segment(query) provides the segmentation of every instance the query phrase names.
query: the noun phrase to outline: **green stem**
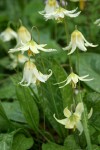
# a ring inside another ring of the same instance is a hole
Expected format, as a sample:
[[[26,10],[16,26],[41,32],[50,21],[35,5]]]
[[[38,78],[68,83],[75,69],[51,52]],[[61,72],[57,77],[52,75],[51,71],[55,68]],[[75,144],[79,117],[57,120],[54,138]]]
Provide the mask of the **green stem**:
[[[68,41],[69,37],[68,26],[66,23],[65,17],[64,20],[64,24],[66,36],[67,41],[66,39],[68,45],[69,39]],[[72,66],[71,57],[72,56],[68,55],[69,64],[70,68],[70,72],[74,71],[73,70]]]
[[[92,150],[92,148],[90,136],[88,126],[88,116],[87,118],[88,114],[87,116],[87,110],[85,105],[83,103],[84,106],[83,119],[82,119],[84,131],[85,137],[86,137],[87,145],[88,150]],[[79,53],[77,48],[77,68],[79,74]],[[80,92],[79,95],[79,102],[82,102],[83,104],[82,95],[80,91],[80,82],[79,80],[79,92]]]
[[[84,131],[87,143],[87,146],[88,150],[92,150],[92,148],[90,136],[88,128],[88,118],[87,120],[88,116],[87,118],[88,114],[87,116],[87,110],[85,106],[84,107],[83,120]]]

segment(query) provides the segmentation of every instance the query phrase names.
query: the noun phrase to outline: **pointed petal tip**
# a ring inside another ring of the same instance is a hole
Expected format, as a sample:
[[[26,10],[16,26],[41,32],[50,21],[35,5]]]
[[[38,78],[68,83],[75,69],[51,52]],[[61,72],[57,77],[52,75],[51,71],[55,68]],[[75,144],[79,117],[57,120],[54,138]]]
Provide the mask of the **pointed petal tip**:
[[[88,119],[90,119],[93,113],[93,108],[91,108],[89,114],[88,115]]]

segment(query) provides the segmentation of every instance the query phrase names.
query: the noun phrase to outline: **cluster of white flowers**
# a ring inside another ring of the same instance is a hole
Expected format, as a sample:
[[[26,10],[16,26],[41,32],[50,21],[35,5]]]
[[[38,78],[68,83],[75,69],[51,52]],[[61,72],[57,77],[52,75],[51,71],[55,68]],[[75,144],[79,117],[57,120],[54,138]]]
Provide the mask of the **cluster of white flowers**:
[[[0,34],[0,39],[4,41],[5,42],[10,41],[10,40],[15,38],[16,40],[16,46],[13,48],[9,50],[10,58],[13,59],[12,65],[14,69],[16,67],[18,62],[22,63],[24,64],[25,62],[23,73],[23,77],[20,83],[19,81],[19,84],[23,86],[28,86],[31,84],[38,84],[36,83],[41,82],[45,83],[52,74],[52,70],[50,69],[49,68],[50,73],[48,74],[42,74],[37,68],[35,64],[31,58],[29,58],[33,55],[39,54],[41,52],[39,51],[48,52],[53,52],[57,50],[55,49],[49,49],[43,48],[48,44],[39,44],[35,41],[32,38],[30,33],[27,28],[22,25],[21,25],[16,33],[12,28],[8,27]],[[39,12],[42,16],[43,15],[46,20],[53,19],[57,20],[57,22],[62,22],[62,21],[66,15],[67,16],[73,18],[73,17],[77,17],[81,12],[77,12],[77,8],[73,10],[66,10],[65,8],[61,7],[57,0],[47,0],[46,3],[45,7],[43,11]],[[55,117],[56,121],[66,126],[64,128],[73,129],[77,128],[81,134],[83,130],[83,127],[81,121],[83,111],[84,113],[84,108],[83,103],[78,103],[74,112],[71,110],[70,112],[67,107],[64,110],[64,115],[66,118],[61,120],[57,119],[54,113],[54,119]],[[77,30],[79,29],[74,29],[76,30],[72,32],[71,36],[71,40],[68,46],[62,49],[65,50],[70,50],[70,52],[68,52],[68,55],[72,54],[76,49],[77,48],[81,50],[82,51],[87,51],[87,46],[94,47],[98,46],[93,44],[88,42],[80,31]],[[65,84],[61,86],[58,88],[62,88],[71,83],[72,88],[76,88],[78,81],[90,81],[94,79],[92,78],[90,79],[86,78],[90,75],[86,75],[82,76],[81,77],[73,72],[71,72],[67,78],[66,76],[66,80],[63,81],[55,84],[62,84],[64,83]],[[95,21],[95,24],[99,24],[97,25],[100,26],[100,19],[99,19]],[[18,51],[18,53],[16,57],[14,54],[11,54],[16,52],[17,53]],[[24,51],[25,53],[26,51],[28,56],[24,55]],[[80,0],[70,0],[75,2]]]
[[[70,11],[65,9],[60,6],[59,5],[57,1],[55,0],[47,0],[45,8],[43,11],[39,12],[42,16],[43,15],[46,20],[50,19],[54,19],[58,21],[59,22],[61,22],[64,17],[66,16],[73,17],[77,17],[80,13],[80,11],[76,13],[77,8],[73,10]]]
[[[59,3],[55,0],[47,0],[46,3],[45,7],[43,11],[39,12],[42,16],[43,15],[46,20],[53,19],[54,19],[58,22],[62,22],[62,21],[65,16],[72,17],[76,17],[80,14],[80,10],[79,12],[75,12],[77,11],[77,8],[71,11],[67,10],[59,5]],[[64,128],[73,129],[77,128],[81,134],[83,130],[83,127],[81,121],[82,114],[84,111],[84,107],[82,102],[80,103],[78,103],[74,112],[73,111],[69,111],[68,108],[65,108],[64,111],[64,115],[66,118],[61,120],[57,119],[54,113],[54,119],[55,117],[56,121],[66,126]],[[77,48],[84,52],[87,51],[87,47],[95,47],[99,45],[93,45],[93,44],[88,42],[83,35],[78,29],[74,29],[76,30],[72,32],[71,36],[71,40],[68,46],[62,49],[65,50],[71,50],[68,53],[68,55],[72,54],[76,49]],[[63,81],[59,83],[55,83],[54,85],[59,84],[65,84],[61,86],[58,88],[62,88],[64,87],[70,83],[71,83],[72,88],[76,88],[76,86],[79,80],[82,81],[90,81],[94,79],[92,78],[90,79],[86,78],[90,75],[79,76],[73,72],[71,72],[69,76]],[[73,2],[80,2],[80,9],[83,10],[85,6],[85,1],[87,0],[70,0]],[[100,25],[100,19],[99,19],[95,21],[95,25],[96,23],[99,27]],[[91,116],[92,112],[93,111],[90,111],[89,116]]]
[[[52,52],[57,50],[55,49],[49,49],[43,48],[48,44],[38,44],[34,41],[33,41],[30,33],[27,28],[22,25],[21,25],[17,31],[16,33],[12,28],[8,27],[0,34],[1,41],[2,40],[5,42],[10,41],[10,40],[15,38],[17,43],[15,47],[14,48],[9,50],[9,55],[12,60],[12,63],[10,64],[11,68],[16,68],[19,62],[20,63],[24,64],[25,63],[23,74],[23,78],[21,82],[19,83],[23,86],[29,86],[31,83],[36,84],[38,80],[39,81],[44,82],[52,75],[52,70],[51,73],[48,75],[44,74],[44,75],[39,71],[37,69],[34,63],[33,62],[34,60],[29,58],[31,57],[29,56],[34,55],[40,53],[40,51],[47,52]],[[23,54],[26,50],[28,54],[28,56],[27,56]],[[18,53],[17,55],[11,54],[15,52],[19,52]],[[26,82],[26,84],[21,84],[24,82]],[[20,52],[21,50],[21,54]]]

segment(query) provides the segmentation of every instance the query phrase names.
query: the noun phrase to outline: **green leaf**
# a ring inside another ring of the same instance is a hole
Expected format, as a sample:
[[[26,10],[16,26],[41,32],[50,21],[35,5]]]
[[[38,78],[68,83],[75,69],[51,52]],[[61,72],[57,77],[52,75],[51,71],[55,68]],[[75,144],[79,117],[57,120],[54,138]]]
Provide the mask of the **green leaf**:
[[[25,135],[23,134],[19,134],[19,133],[15,135],[14,138],[12,148],[12,150],[20,150],[18,149],[22,150],[26,150],[31,148],[34,142],[33,141],[32,137],[25,137]]]
[[[18,122],[26,123],[26,121],[23,114],[22,113],[20,106],[18,101],[15,101],[11,102],[2,102],[2,105],[7,115],[8,119]]]
[[[8,77],[8,78],[4,80],[4,81],[0,87],[0,99],[11,99],[9,98],[13,99],[11,98],[16,98],[15,95],[16,95],[15,92],[15,87],[12,81],[11,82],[11,78]]]
[[[0,117],[1,115],[4,119],[8,120],[8,119],[4,110],[2,106],[1,101],[0,102]]]
[[[75,138],[73,135],[69,135],[65,140],[64,142],[64,146],[68,148],[68,150],[76,150],[81,149],[79,145],[76,143]]]
[[[67,77],[68,76],[66,72],[61,66],[60,64],[53,60],[52,63],[52,67],[53,73],[56,79],[56,83],[58,83],[65,80]],[[59,89],[60,90],[63,102],[63,108],[68,107],[66,106],[70,107],[70,105],[74,102],[72,101],[73,97],[72,99],[73,94],[72,93],[72,89],[70,85],[68,85],[63,88]],[[56,87],[58,88],[58,86]]]
[[[100,150],[100,146],[96,145],[92,145],[93,150]]]
[[[79,73],[81,76],[86,75],[87,75],[89,74],[89,78],[93,78],[94,80],[86,82],[84,83],[86,84],[95,91],[99,92],[100,94],[100,66],[99,68],[100,64],[100,56],[99,54],[91,53],[87,53],[83,54],[84,53],[80,54],[79,63]]]
[[[11,132],[13,133],[5,134],[1,134],[0,137],[0,150],[11,150],[12,148],[13,136],[15,132]]]
[[[63,113],[63,109],[68,106],[70,106],[70,105],[72,101],[71,97],[72,93],[71,94],[70,88],[71,87],[67,86],[63,89],[61,89],[57,86],[59,85],[54,85],[54,83],[61,82],[61,81],[66,79],[67,75],[64,70],[55,60],[51,60],[49,57],[48,61],[46,58],[43,59],[39,58],[41,59],[37,60],[38,64],[37,64],[40,69],[39,70],[42,68],[41,72],[43,73],[47,73],[47,68],[50,69],[48,68],[52,69],[53,73],[53,74],[44,85],[44,83],[42,84],[41,82],[40,88],[38,85],[38,91],[41,101],[41,105],[46,117],[49,121],[52,126],[56,131],[59,135],[65,137],[66,134],[64,133],[66,132],[64,126],[61,125],[54,119],[53,114],[55,114],[57,118],[62,119],[64,118]]]
[[[85,97],[84,99],[86,104],[87,104],[88,112],[89,112],[92,107],[93,109],[93,113],[90,119],[90,122],[92,126],[96,127],[96,129],[100,131],[100,94],[95,92],[90,92],[92,93],[88,93]]]
[[[68,148],[54,143],[46,143],[48,144],[43,144],[42,146],[42,150],[66,150]]]
[[[34,100],[28,87],[16,86],[16,90],[17,96],[18,99],[23,112],[26,120],[27,122],[30,126],[35,132],[38,130],[39,120],[39,112],[36,104]]]

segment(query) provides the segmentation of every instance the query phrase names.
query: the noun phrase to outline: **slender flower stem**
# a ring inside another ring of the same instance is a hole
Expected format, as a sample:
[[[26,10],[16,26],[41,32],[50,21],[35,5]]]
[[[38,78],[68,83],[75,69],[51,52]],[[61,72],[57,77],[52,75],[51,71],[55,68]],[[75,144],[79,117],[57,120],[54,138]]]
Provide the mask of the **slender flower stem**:
[[[66,36],[67,41],[66,39],[67,43],[68,45],[69,39],[68,25],[66,23],[65,17],[64,20],[64,24]],[[70,72],[73,72],[73,69],[71,60],[71,56],[69,54],[68,57],[70,69]],[[72,87],[72,91],[73,97],[72,95],[73,99],[74,107],[76,105],[75,98],[75,93],[73,88]]]
[[[90,136],[88,128],[88,123],[87,110],[85,105],[83,103],[84,107],[83,118],[82,122],[83,120],[83,126],[86,139],[87,143],[87,146],[88,150],[92,150],[92,148]],[[77,68],[79,74],[79,53],[77,48]],[[80,91],[79,96],[79,102],[84,102],[82,100],[82,96]],[[80,90],[80,80],[79,82],[79,92]]]
[[[38,37],[38,43],[40,43],[40,34],[38,28],[35,26],[33,26],[31,30],[31,38],[32,36],[33,29],[37,29],[36,30]]]
[[[68,45],[69,39],[68,41],[69,37],[68,26],[67,26],[65,18],[64,19],[64,24],[66,35],[67,43]],[[70,72],[72,72],[73,68],[72,67],[71,56],[69,54],[68,56],[70,69]]]

